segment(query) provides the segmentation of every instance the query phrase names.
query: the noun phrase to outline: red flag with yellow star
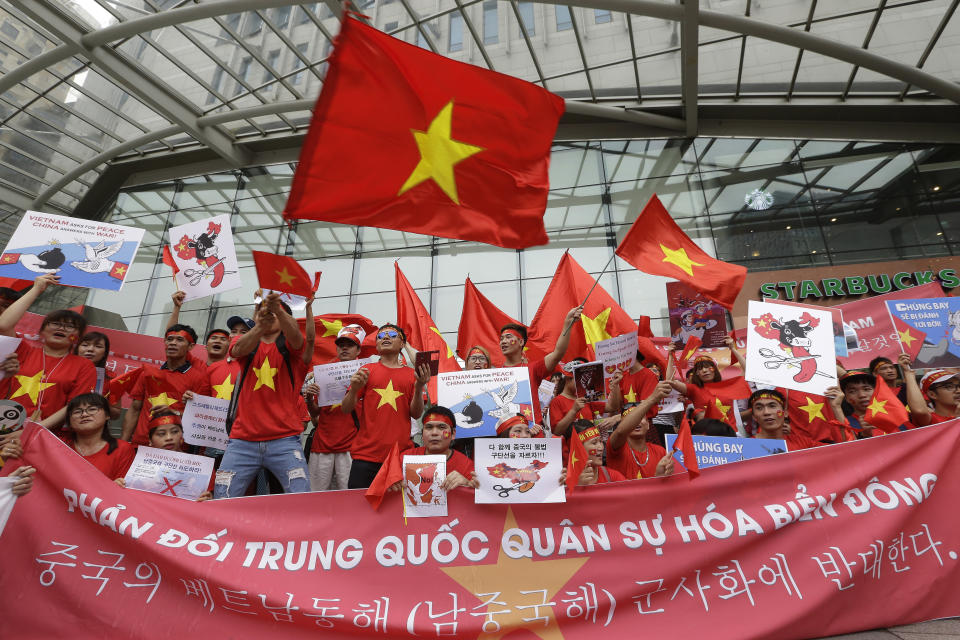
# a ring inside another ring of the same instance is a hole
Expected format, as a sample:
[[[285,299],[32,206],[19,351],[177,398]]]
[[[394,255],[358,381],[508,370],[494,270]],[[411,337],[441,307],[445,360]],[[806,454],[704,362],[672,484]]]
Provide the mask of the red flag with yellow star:
[[[732,309],[734,302],[742,287],[747,271],[743,266],[726,263],[711,257],[692,241],[680,228],[667,211],[657,196],[653,195],[616,249],[616,254],[640,271],[651,274],[678,279],[726,308]]]
[[[313,348],[312,364],[326,364],[336,359],[336,349],[335,340],[342,327],[354,324],[361,326],[366,334],[361,346],[360,358],[365,358],[376,354],[376,342],[375,335],[378,327],[367,317],[357,314],[326,314],[314,317],[316,336]],[[306,319],[298,317],[297,322],[302,332],[305,332],[306,324]]]
[[[910,420],[906,409],[886,383],[879,381],[874,388],[874,392],[870,404],[864,414],[865,421],[887,433],[898,431],[900,426]]]
[[[402,464],[399,455],[399,450],[398,445],[394,443],[391,450],[374,479],[365,493],[365,497],[375,510],[379,509],[385,495],[389,488],[403,479]]]
[[[704,419],[715,419],[726,423],[736,430],[737,424],[733,412],[736,410],[735,403],[729,400],[725,401],[718,397],[714,396],[706,405]]]
[[[696,336],[690,336],[687,341],[681,354],[678,359],[678,364],[685,368],[690,359],[702,345],[702,340]],[[677,367],[679,371],[681,367]]]
[[[397,323],[406,333],[409,344],[419,351],[439,351],[439,372],[461,371],[453,351],[448,345],[420,299],[400,269],[398,263],[395,263],[396,300],[397,310]],[[432,376],[429,383],[430,397],[435,401],[437,397],[436,392],[436,378]]]
[[[531,323],[528,344],[544,354],[552,352],[562,329],[567,311],[581,303],[594,284],[594,278],[577,263],[569,253],[565,253],[559,263],[554,276]],[[632,319],[602,287],[598,285],[587,300],[580,322],[573,325],[569,344],[564,359],[569,360],[575,357],[583,357],[592,360],[592,344],[598,341],[637,331],[637,326]]]
[[[700,475],[699,466],[692,438],[691,426],[685,414],[680,425],[677,437],[673,444],[672,451],[680,451],[683,455],[683,461],[682,466],[688,471],[691,480]]]
[[[549,152],[564,104],[561,98],[523,80],[445,58],[391,36],[351,18],[344,19],[302,151],[284,214],[285,219],[308,219],[385,228],[451,238],[477,241],[509,248],[523,248],[548,243],[543,221],[548,189]]]
[[[259,283],[262,288],[307,297],[311,295],[315,289],[314,285],[306,271],[300,266],[294,258],[261,251],[251,251]]]
[[[833,416],[829,401],[823,396],[778,387],[778,391],[786,397],[791,430],[807,436],[816,442],[832,438],[832,433],[829,421]]]
[[[910,356],[911,360],[915,359],[924,343],[926,333],[909,325],[894,313],[890,313],[900,343],[904,353],[906,353]]]

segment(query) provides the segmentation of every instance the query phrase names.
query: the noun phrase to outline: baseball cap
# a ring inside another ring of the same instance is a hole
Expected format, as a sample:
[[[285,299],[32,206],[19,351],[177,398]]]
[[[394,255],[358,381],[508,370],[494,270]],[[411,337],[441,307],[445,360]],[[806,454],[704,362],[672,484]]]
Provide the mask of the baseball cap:
[[[942,369],[937,369],[927,372],[921,379],[920,385],[924,394],[928,395],[930,387],[935,384],[938,384],[946,381],[958,376],[958,374]]]
[[[234,325],[241,323],[245,324],[249,328],[253,328],[254,324],[253,320],[249,318],[245,318],[238,316],[231,316],[227,321],[227,326],[232,329]]]
[[[339,342],[342,339],[347,339],[359,346],[361,346],[366,336],[365,330],[359,324],[351,324],[342,327],[336,336],[335,343]]]

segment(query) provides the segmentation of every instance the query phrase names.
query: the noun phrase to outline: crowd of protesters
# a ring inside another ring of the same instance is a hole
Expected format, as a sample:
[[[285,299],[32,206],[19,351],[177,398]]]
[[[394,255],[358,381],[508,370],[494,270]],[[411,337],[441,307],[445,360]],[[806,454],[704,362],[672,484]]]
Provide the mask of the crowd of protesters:
[[[300,330],[289,306],[275,292],[267,295],[254,307],[251,320],[237,316],[205,336],[206,360],[197,359],[191,352],[199,337],[193,328],[178,321],[183,292],[173,295],[174,308],[164,333],[165,363],[146,374],[115,379],[105,367],[111,346],[107,334],[87,330],[85,317],[72,310],[55,310],[42,318],[38,346],[22,340],[14,353],[1,362],[0,394],[23,407],[25,417],[58,435],[74,451],[120,486],[140,445],[213,456],[217,471],[201,500],[281,492],[325,491],[369,487],[395,445],[404,454],[444,454],[448,460],[444,489],[476,485],[470,442],[456,439],[456,415],[427,396],[430,366],[416,368],[403,328],[387,322],[375,330],[377,361],[358,368],[340,405],[317,406],[318,387],[309,372],[316,337],[311,299],[307,299],[305,333]],[[896,360],[876,358],[866,370],[839,371],[839,385],[825,391],[825,427],[814,433],[792,426],[786,390],[750,386],[741,398],[718,397],[715,390],[722,379],[742,375],[747,364],[732,340],[726,341],[734,364],[722,373],[717,361],[705,355],[694,358],[686,372],[679,369],[673,346],[667,348],[665,368],[638,349],[636,364],[610,378],[605,402],[588,402],[577,395],[571,372],[583,358],[565,359],[571,330],[580,319],[582,306],[569,310],[553,351],[533,362],[526,358],[527,327],[510,323],[500,329],[500,354],[494,355],[478,344],[465,353],[464,368],[527,367],[533,394],[532,416],[508,415],[498,420],[496,438],[562,438],[565,460],[572,437],[582,441],[590,461],[578,479],[581,485],[664,476],[685,471],[665,448],[664,437],[688,422],[693,434],[783,440],[791,451],[891,433],[872,424],[867,416],[877,385],[885,385],[910,415],[895,431],[933,424],[960,416],[960,372],[947,369],[928,370],[918,377],[905,353]],[[180,416],[191,397],[213,395],[230,401],[226,451],[184,444]],[[0,335],[14,336],[17,324],[42,292],[58,283],[55,275],[42,275],[23,293],[0,289]],[[337,363],[358,359],[368,332],[356,324],[342,327],[335,339]],[[23,455],[18,431],[0,436],[0,462]],[[28,493],[36,470],[23,465],[15,471],[14,494]],[[553,400],[541,408],[535,390],[548,378],[556,383]],[[109,422],[123,415],[120,438],[111,434]],[[725,402],[733,409],[728,417],[713,410]],[[125,394],[133,401],[124,414],[120,406]]]

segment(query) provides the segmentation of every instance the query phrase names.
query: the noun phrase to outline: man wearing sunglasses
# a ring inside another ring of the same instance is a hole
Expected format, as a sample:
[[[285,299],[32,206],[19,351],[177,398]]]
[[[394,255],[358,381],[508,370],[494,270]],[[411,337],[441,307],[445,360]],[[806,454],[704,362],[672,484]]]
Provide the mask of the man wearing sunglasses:
[[[411,439],[411,420],[417,420],[423,412],[423,389],[430,379],[430,365],[423,365],[416,371],[400,362],[400,353],[406,341],[404,332],[396,325],[387,324],[381,327],[376,336],[376,348],[381,361],[361,367],[351,378],[350,386],[341,405],[341,410],[348,414],[356,408],[360,417],[360,427],[351,449],[352,464],[347,488],[368,488],[395,444],[403,451],[413,446]]]

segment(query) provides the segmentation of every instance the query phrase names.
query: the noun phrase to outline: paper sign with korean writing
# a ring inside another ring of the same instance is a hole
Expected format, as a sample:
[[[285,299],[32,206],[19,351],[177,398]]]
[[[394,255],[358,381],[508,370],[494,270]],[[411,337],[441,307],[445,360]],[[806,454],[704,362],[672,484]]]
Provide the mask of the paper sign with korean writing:
[[[914,368],[939,368],[960,366],[960,298],[954,297],[945,298],[888,300],[886,304],[903,351],[911,356]]]
[[[475,501],[479,504],[540,503],[565,502],[564,488],[560,481],[563,464],[562,459],[561,442],[559,438],[491,438],[475,440],[475,469],[479,485],[475,492]]]
[[[837,385],[836,362],[832,317],[830,311],[784,305],[771,302],[750,301],[748,306],[747,361],[745,377],[748,381],[823,395],[828,387]]]
[[[207,219],[188,223],[170,228],[169,233],[171,252],[179,270],[175,277],[180,290],[186,292],[186,300],[192,300],[240,288],[243,284],[238,272],[238,264],[230,224],[230,215],[224,214]]]
[[[437,377],[437,388],[438,404],[450,408],[454,413],[457,422],[456,437],[461,438],[495,435],[497,424],[519,413],[527,417],[528,422],[533,422],[532,397],[528,370],[525,366],[508,368],[441,372]]]
[[[126,487],[163,495],[191,500],[195,500],[208,489],[214,462],[213,458],[140,445],[134,460],[124,479]]]
[[[363,365],[379,361],[378,355],[367,358],[313,366],[314,381],[320,389],[317,395],[317,406],[334,406],[340,404],[349,386],[351,376]]]
[[[27,211],[14,232],[0,258],[0,277],[33,280],[40,275],[55,274],[63,285],[120,291],[144,234],[142,229],[32,211]]]
[[[682,412],[684,407],[680,394],[677,390],[673,390],[658,402],[658,413],[661,414],[675,413]]]
[[[405,455],[402,460],[403,472],[402,488],[405,517],[422,517],[447,516],[447,493],[441,486],[447,475],[446,468],[447,459],[445,455]]]
[[[186,403],[182,417],[183,438],[186,443],[194,445],[212,447],[218,449],[226,449],[229,439],[226,429],[226,421],[230,400],[200,395],[195,395],[193,399]]]
[[[626,371],[635,363],[637,350],[637,335],[635,332],[620,335],[609,339],[596,342],[594,346],[596,359],[603,363],[603,377],[607,379],[613,376],[616,371]]]
[[[721,437],[693,435],[692,438],[699,468],[703,468],[787,452],[786,441],[777,439],[768,439]],[[667,451],[671,450],[677,437],[675,434],[666,434],[665,438]],[[679,449],[674,452],[674,457],[677,462],[684,464],[683,453]]]

